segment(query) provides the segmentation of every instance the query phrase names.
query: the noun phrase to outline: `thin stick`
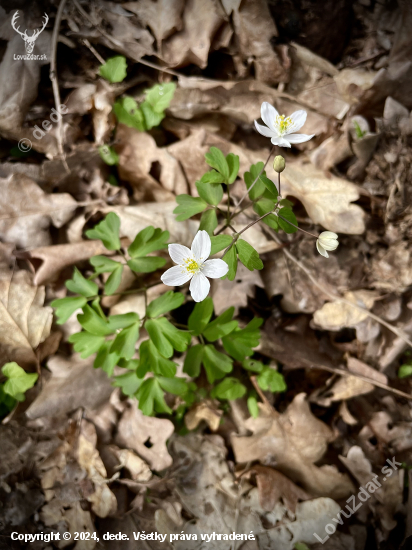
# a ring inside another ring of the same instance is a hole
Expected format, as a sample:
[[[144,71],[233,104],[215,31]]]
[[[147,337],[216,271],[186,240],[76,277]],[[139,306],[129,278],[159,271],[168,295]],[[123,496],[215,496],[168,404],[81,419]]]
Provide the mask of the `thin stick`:
[[[103,65],[106,63],[105,58],[104,60],[97,51],[91,44],[88,39],[82,39],[82,41],[89,49],[93,55],[97,58],[99,62]]]
[[[58,37],[63,11],[67,0],[61,0],[56,16],[52,37],[52,42],[50,66],[50,71],[49,76],[52,83],[53,94],[56,108],[59,113],[59,106],[61,105],[61,101],[57,76],[56,64],[56,60]],[[67,164],[63,146],[62,117],[59,117],[57,124],[57,134],[58,148],[65,168],[67,172],[71,172]]]

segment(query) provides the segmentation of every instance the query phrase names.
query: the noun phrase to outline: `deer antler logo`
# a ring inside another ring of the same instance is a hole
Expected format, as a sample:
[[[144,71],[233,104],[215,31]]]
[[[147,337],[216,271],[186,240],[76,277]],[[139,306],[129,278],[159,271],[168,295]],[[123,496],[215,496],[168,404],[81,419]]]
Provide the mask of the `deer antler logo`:
[[[44,14],[44,19],[43,28],[34,30],[32,35],[30,36],[27,35],[27,28],[23,33],[19,31],[20,26],[16,28],[15,24],[18,18],[18,12],[17,10],[12,19],[11,24],[13,28],[17,33],[21,35],[25,43],[25,46],[27,53],[32,53],[34,48],[35,42],[38,37],[47,25],[49,19],[47,15],[48,14]]]

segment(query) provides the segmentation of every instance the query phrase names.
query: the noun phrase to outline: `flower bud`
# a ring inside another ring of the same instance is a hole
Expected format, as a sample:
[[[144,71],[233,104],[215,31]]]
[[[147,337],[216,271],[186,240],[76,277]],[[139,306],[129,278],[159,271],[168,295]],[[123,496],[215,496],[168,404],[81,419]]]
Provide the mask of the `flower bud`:
[[[284,171],[285,167],[285,160],[283,156],[279,155],[277,155],[274,159],[273,166],[274,170],[278,173],[280,173]]]
[[[328,258],[329,256],[327,251],[331,251],[336,250],[339,244],[338,240],[338,236],[336,233],[329,231],[325,231],[320,234],[316,242],[316,246],[319,253],[324,257]]]

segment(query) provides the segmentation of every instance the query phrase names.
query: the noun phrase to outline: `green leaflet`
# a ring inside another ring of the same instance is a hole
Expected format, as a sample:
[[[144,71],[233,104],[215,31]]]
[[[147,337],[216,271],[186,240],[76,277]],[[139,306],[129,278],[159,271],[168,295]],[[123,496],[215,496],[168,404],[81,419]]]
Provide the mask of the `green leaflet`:
[[[86,298],[82,297],[65,297],[67,298],[57,299],[51,302],[51,306],[56,309],[56,314],[58,318],[57,324],[61,325],[61,324],[65,323],[76,310],[83,307],[87,304]]]
[[[237,258],[236,247],[234,244],[223,257],[222,259],[228,264],[229,268],[228,275],[227,273],[228,280],[232,281],[235,279],[237,270]]]
[[[204,346],[203,363],[205,368],[208,381],[211,383],[224,377],[227,373],[231,372],[233,367],[233,363],[231,359],[226,355],[218,351],[212,343],[208,345]]]
[[[208,236],[213,236],[214,231],[217,227],[218,223],[216,212],[214,209],[209,209],[202,213],[199,230],[204,230],[210,235]]]
[[[172,411],[167,405],[164,399],[164,394],[157,379],[153,377],[145,380],[137,391],[136,396],[139,401],[139,407],[145,415],[151,416],[154,411],[161,413],[171,413]]]
[[[24,395],[26,391],[34,386],[38,378],[38,373],[28,373],[15,362],[10,362],[3,365],[2,370],[1,368],[2,373],[7,379],[3,386],[3,391],[18,401],[24,401],[25,397]]]
[[[144,377],[147,372],[152,371],[155,375],[167,377],[173,377],[176,373],[176,364],[160,355],[159,352],[151,340],[145,340],[141,345],[139,350],[140,362],[137,374],[140,377]]]
[[[213,390],[211,394],[213,398],[233,400],[243,397],[246,393],[247,389],[237,378],[231,377],[226,377],[223,381],[218,384]]]
[[[208,297],[201,302],[196,303],[196,304],[190,316],[189,315],[188,325],[189,331],[190,329],[195,337],[201,334],[208,324],[213,313],[214,306],[212,298]]]
[[[244,178],[248,190],[252,185],[258,176],[260,172],[264,166],[264,162],[259,162],[250,166],[250,172],[245,172]],[[249,198],[253,201],[260,197],[265,191],[266,187],[260,177],[253,186],[249,193]],[[261,175],[265,175],[264,171]]]
[[[73,279],[66,281],[66,286],[72,293],[80,294],[85,297],[90,297],[94,296],[98,294],[98,285],[92,281],[85,279],[78,269],[75,266],[73,275]]]
[[[124,56],[115,56],[107,60],[105,64],[101,65],[99,71],[100,76],[112,83],[122,82],[126,77],[127,72],[126,71],[127,68],[126,59]]]
[[[101,158],[106,164],[110,166],[117,165],[119,162],[119,157],[117,153],[115,152],[113,148],[106,145],[103,145],[98,148],[99,154]]]
[[[296,227],[298,223],[296,218],[292,210],[288,207],[284,207],[279,210],[278,215],[278,223],[281,228],[287,233],[295,233],[299,229]],[[287,222],[291,222],[294,226],[289,223]]]
[[[191,377],[197,377],[199,376],[203,359],[204,349],[204,345],[198,344],[199,345],[192,346],[187,352],[184,363],[184,367],[183,372],[187,374]]]
[[[143,257],[150,253],[167,248],[167,242],[170,236],[169,231],[164,231],[158,227],[156,229],[152,226],[148,226],[137,234],[133,242],[128,248],[128,252],[131,258],[138,258]]]
[[[75,351],[80,353],[82,358],[86,358],[95,353],[98,352],[101,347],[105,342],[104,336],[98,336],[85,331],[73,334],[68,338],[68,342],[72,343]]]
[[[251,395],[252,396],[249,396],[247,400],[247,404],[249,412],[253,418],[258,418],[259,414],[259,409],[257,400],[255,396]]]
[[[176,84],[172,82],[156,85],[149,89],[145,90],[146,96],[145,103],[149,104],[152,109],[154,113],[163,113],[169,106],[173,98],[176,88]]]
[[[145,119],[143,113],[133,98],[126,96],[116,101],[113,106],[113,110],[116,117],[119,123],[122,123],[129,127],[134,128],[140,131],[145,131]]]
[[[236,330],[229,334],[229,335],[222,338],[222,343],[225,351],[235,359],[239,361],[242,361],[253,354],[253,349],[259,345],[260,337],[260,332],[259,328],[263,322],[263,319],[253,318],[245,328]]]
[[[111,295],[116,292],[121,282],[124,265],[120,263],[112,272],[108,278],[105,284],[105,295]]]
[[[211,251],[210,255],[212,256],[217,253],[223,250],[229,246],[232,243],[233,239],[230,235],[219,235],[215,236],[211,236]]]
[[[184,300],[184,296],[182,293],[170,291],[166,292],[154,300],[148,305],[146,313],[147,316],[153,318],[178,308],[183,304]]]
[[[127,359],[131,359],[135,352],[135,346],[139,336],[139,324],[140,323],[136,322],[126,328],[123,328],[120,333],[117,334],[112,344],[110,349],[110,353],[117,353],[119,357]]]
[[[205,154],[205,157],[207,164],[218,171],[224,178],[225,183],[228,183],[230,174],[229,166],[227,161],[221,150],[215,147],[211,147],[208,153]]]
[[[203,334],[206,339],[213,342],[220,338],[229,334],[233,331],[238,327],[238,321],[232,321],[234,311],[234,307],[231,307],[219,316],[204,329]]]
[[[166,264],[166,260],[163,258],[155,256],[146,256],[148,257],[136,258],[128,261],[127,263],[131,270],[140,273],[149,273],[157,270],[162,267]]]
[[[260,259],[259,255],[255,249],[248,243],[242,239],[238,239],[236,243],[236,249],[240,260],[250,271],[263,269],[263,263]]]
[[[106,320],[101,317],[90,305],[85,305],[83,308],[83,314],[79,314],[77,318],[82,327],[87,331],[92,334],[99,336],[103,336],[111,334],[112,332]]]
[[[221,183],[208,183],[201,181],[195,182],[200,197],[208,203],[208,204],[216,206],[219,204],[223,197],[223,189]]]
[[[286,391],[287,387],[283,375],[277,371],[267,366],[257,377],[257,382],[260,388],[264,390],[269,390],[272,392],[281,392]]]
[[[167,358],[172,357],[174,349],[181,352],[185,351],[191,339],[190,333],[179,330],[166,319],[164,317],[157,319],[148,319],[145,323],[145,327],[153,343],[161,354],[162,355]]]
[[[180,194],[176,198],[178,205],[174,210],[174,214],[177,214],[176,219],[178,221],[183,221],[205,210],[207,206],[207,202],[200,197],[192,197],[186,194]]]
[[[106,217],[91,230],[86,231],[86,235],[91,239],[100,239],[108,250],[117,250],[121,248],[121,245],[119,236],[120,224],[120,218],[114,212],[110,212]]]

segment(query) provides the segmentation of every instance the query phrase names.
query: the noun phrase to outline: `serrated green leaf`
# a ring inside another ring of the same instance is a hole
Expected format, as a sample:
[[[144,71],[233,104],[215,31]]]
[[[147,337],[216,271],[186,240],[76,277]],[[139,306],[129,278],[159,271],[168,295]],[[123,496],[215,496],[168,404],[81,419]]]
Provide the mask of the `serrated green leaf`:
[[[260,172],[264,166],[264,162],[259,162],[250,166],[250,171],[244,173],[244,179],[248,190],[252,185],[258,176]],[[253,187],[249,193],[249,198],[253,201],[260,197],[264,192],[266,188],[259,176],[258,182],[257,180]],[[261,175],[265,175],[264,171]]]
[[[250,357],[253,353],[253,349],[259,345],[260,337],[260,332],[259,328],[263,322],[263,320],[255,317],[245,328],[236,330],[223,338],[222,339],[222,343],[225,351],[235,359],[242,362],[246,357]]]
[[[208,204],[216,206],[219,204],[223,197],[223,189],[221,183],[208,183],[201,181],[195,182],[200,197],[208,203]]]
[[[211,397],[221,399],[234,400],[243,397],[247,391],[245,386],[235,377],[227,377],[215,387],[211,393]]]
[[[140,131],[146,131],[144,116],[142,112],[134,99],[127,96],[116,101],[113,106],[113,110],[117,119],[119,123],[122,123],[129,127],[134,128]]]
[[[131,270],[138,273],[149,273],[157,270],[162,267],[166,264],[166,260],[163,258],[155,256],[147,256],[145,257],[137,258],[129,260],[127,263]]]
[[[232,243],[233,239],[230,235],[218,235],[216,236],[212,236],[211,239],[211,251],[210,256],[212,256],[217,253],[223,250]]]
[[[190,333],[179,330],[166,319],[164,318],[157,319],[150,319],[145,322],[145,327],[151,339],[161,355],[169,359],[173,354],[174,349],[181,352],[185,351],[191,339]]]
[[[412,365],[406,364],[405,364],[401,366],[398,371],[398,377],[402,379],[408,377],[412,375]]]
[[[297,220],[293,212],[290,208],[284,207],[279,210],[278,215],[278,223],[281,228],[287,233],[295,233],[299,229],[296,227],[298,224]],[[289,223],[287,222],[291,222],[294,226]]]
[[[99,154],[101,158],[106,164],[110,166],[117,165],[119,162],[119,158],[118,154],[114,151],[114,149],[106,145],[103,145],[98,148]]]
[[[116,83],[121,82],[126,78],[127,73],[126,71],[127,67],[126,58],[123,56],[115,56],[107,60],[105,64],[101,65],[99,71],[100,76],[112,83]]]
[[[146,415],[152,415],[154,411],[161,413],[171,413],[172,411],[167,405],[164,399],[164,393],[160,386],[159,381],[155,378],[147,378],[142,384],[135,395],[139,401],[139,409]]]
[[[205,154],[205,158],[208,165],[215,169],[223,175],[226,184],[228,182],[230,173],[228,164],[226,159],[221,150],[215,147],[211,147],[208,153]]]
[[[200,182],[205,183],[213,183],[217,184],[220,183],[224,183],[224,177],[219,172],[215,170],[210,170],[212,171],[207,172],[201,177]]]
[[[108,321],[108,327],[112,333],[113,333],[120,329],[126,328],[130,326],[135,323],[139,323],[139,315],[134,312],[128,312],[128,313],[109,316]]]
[[[174,209],[174,214],[176,214],[176,221],[183,221],[205,210],[207,206],[207,202],[200,197],[192,197],[186,194],[181,194],[176,197],[176,200],[179,206]]]
[[[120,219],[114,212],[110,212],[106,217],[91,230],[86,231],[86,235],[91,239],[100,239],[108,250],[117,250],[121,248],[120,237],[119,239]]]
[[[259,409],[256,397],[252,395],[248,397],[247,402],[248,409],[250,414],[253,418],[258,418],[259,414]]]
[[[110,341],[105,341],[101,346],[97,353],[93,366],[96,368],[101,368],[109,377],[113,375],[114,367],[118,364],[120,357],[117,353],[110,353],[110,350],[112,342]]]
[[[110,275],[107,280],[105,284],[104,290],[106,295],[111,295],[116,292],[121,282],[124,265],[123,264],[119,264]]]
[[[264,368],[264,364],[261,362],[254,359],[247,359],[242,362],[242,366],[247,370],[257,373],[261,373]]]
[[[263,269],[263,263],[260,259],[259,255],[255,249],[248,243],[242,239],[238,239],[236,243],[236,249],[240,260],[250,271]]]
[[[147,308],[146,315],[153,318],[178,308],[183,304],[184,300],[184,296],[182,293],[170,291],[166,292],[154,300],[149,304]]]
[[[121,330],[121,332],[117,334],[112,344],[110,349],[110,353],[117,353],[119,357],[127,359],[131,359],[135,352],[135,346],[139,336],[139,323],[136,322],[128,327]]]
[[[2,366],[2,374],[7,377],[7,381],[4,383],[3,388],[4,392],[19,401],[24,401],[24,395],[26,391],[34,386],[38,378],[38,373],[28,373],[15,362],[9,362]]]
[[[92,266],[94,267],[97,274],[106,273],[112,273],[121,263],[111,259],[106,256],[98,255],[99,256],[94,256],[89,260]]]
[[[186,380],[182,378],[177,377],[169,378],[161,377],[157,377],[160,385],[163,390],[174,395],[182,396],[187,393],[188,389],[188,385]]]
[[[77,318],[82,327],[88,332],[95,335],[99,336],[103,336],[108,335],[112,333],[108,324],[90,305],[85,305],[83,309],[83,314],[79,314]]]
[[[174,377],[176,373],[176,365],[174,362],[162,357],[157,349],[151,340],[145,340],[141,345],[139,350],[140,362],[137,374],[140,377],[144,377],[146,373],[150,371],[159,376],[170,377]]]
[[[229,168],[229,177],[227,183],[230,184],[234,183],[238,174],[240,165],[239,162],[239,156],[232,153],[230,153],[226,156],[226,160]]]
[[[267,366],[263,371],[256,379],[259,386],[262,390],[269,390],[272,392],[284,392],[287,388],[283,375],[275,370]]]
[[[95,353],[96,353],[105,342],[105,338],[102,336],[97,336],[85,331],[73,334],[67,340],[72,343],[75,351],[80,353],[82,358],[86,358]]]
[[[189,331],[190,329],[195,337],[201,334],[208,324],[212,316],[214,307],[212,298],[208,297],[201,302],[196,303],[196,304],[190,316],[189,315],[188,325]]]
[[[185,358],[183,372],[194,378],[198,377],[200,373],[201,365],[203,360],[204,348],[205,346],[201,344],[196,344],[198,345],[193,346],[188,350]]]
[[[88,303],[85,297],[80,296],[78,297],[68,297],[52,301],[50,305],[55,309],[56,316],[58,317],[57,324],[61,325],[67,321],[70,317],[77,309],[82,308]]]
[[[164,231],[159,228],[155,228],[152,226],[148,226],[137,234],[133,242],[128,248],[128,252],[131,258],[136,258],[143,257],[152,252],[164,249],[167,247],[167,242],[170,236],[169,231]]]
[[[236,247],[234,244],[223,257],[222,259],[228,264],[229,268],[229,270],[227,276],[228,280],[232,281],[235,279],[237,270],[237,260]]]
[[[199,230],[204,230],[210,235],[208,236],[212,236],[218,224],[216,213],[215,209],[211,209],[204,211],[201,217],[199,228]]]
[[[146,101],[140,104],[140,109],[143,115],[146,129],[149,130],[154,127],[159,126],[162,120],[164,119],[165,115],[164,113],[157,113],[150,104]]]
[[[65,281],[66,286],[72,293],[80,294],[85,297],[90,297],[94,296],[98,294],[98,285],[92,281],[85,279],[78,269],[75,266],[72,280]]]
[[[277,200],[278,195],[278,191],[276,186],[274,182],[267,177],[267,176],[262,174],[260,177],[260,180],[264,185],[269,192],[271,196],[269,197],[272,198],[273,196],[273,200]]]
[[[173,82],[157,85],[153,86],[152,88],[145,90],[146,96],[145,101],[149,103],[155,113],[163,113],[169,106],[173,98],[174,93],[177,85]]]
[[[232,359],[226,355],[218,351],[212,343],[208,345],[204,346],[203,359],[202,359],[205,369],[208,381],[211,383],[224,377],[227,373],[231,372],[233,365]]]

